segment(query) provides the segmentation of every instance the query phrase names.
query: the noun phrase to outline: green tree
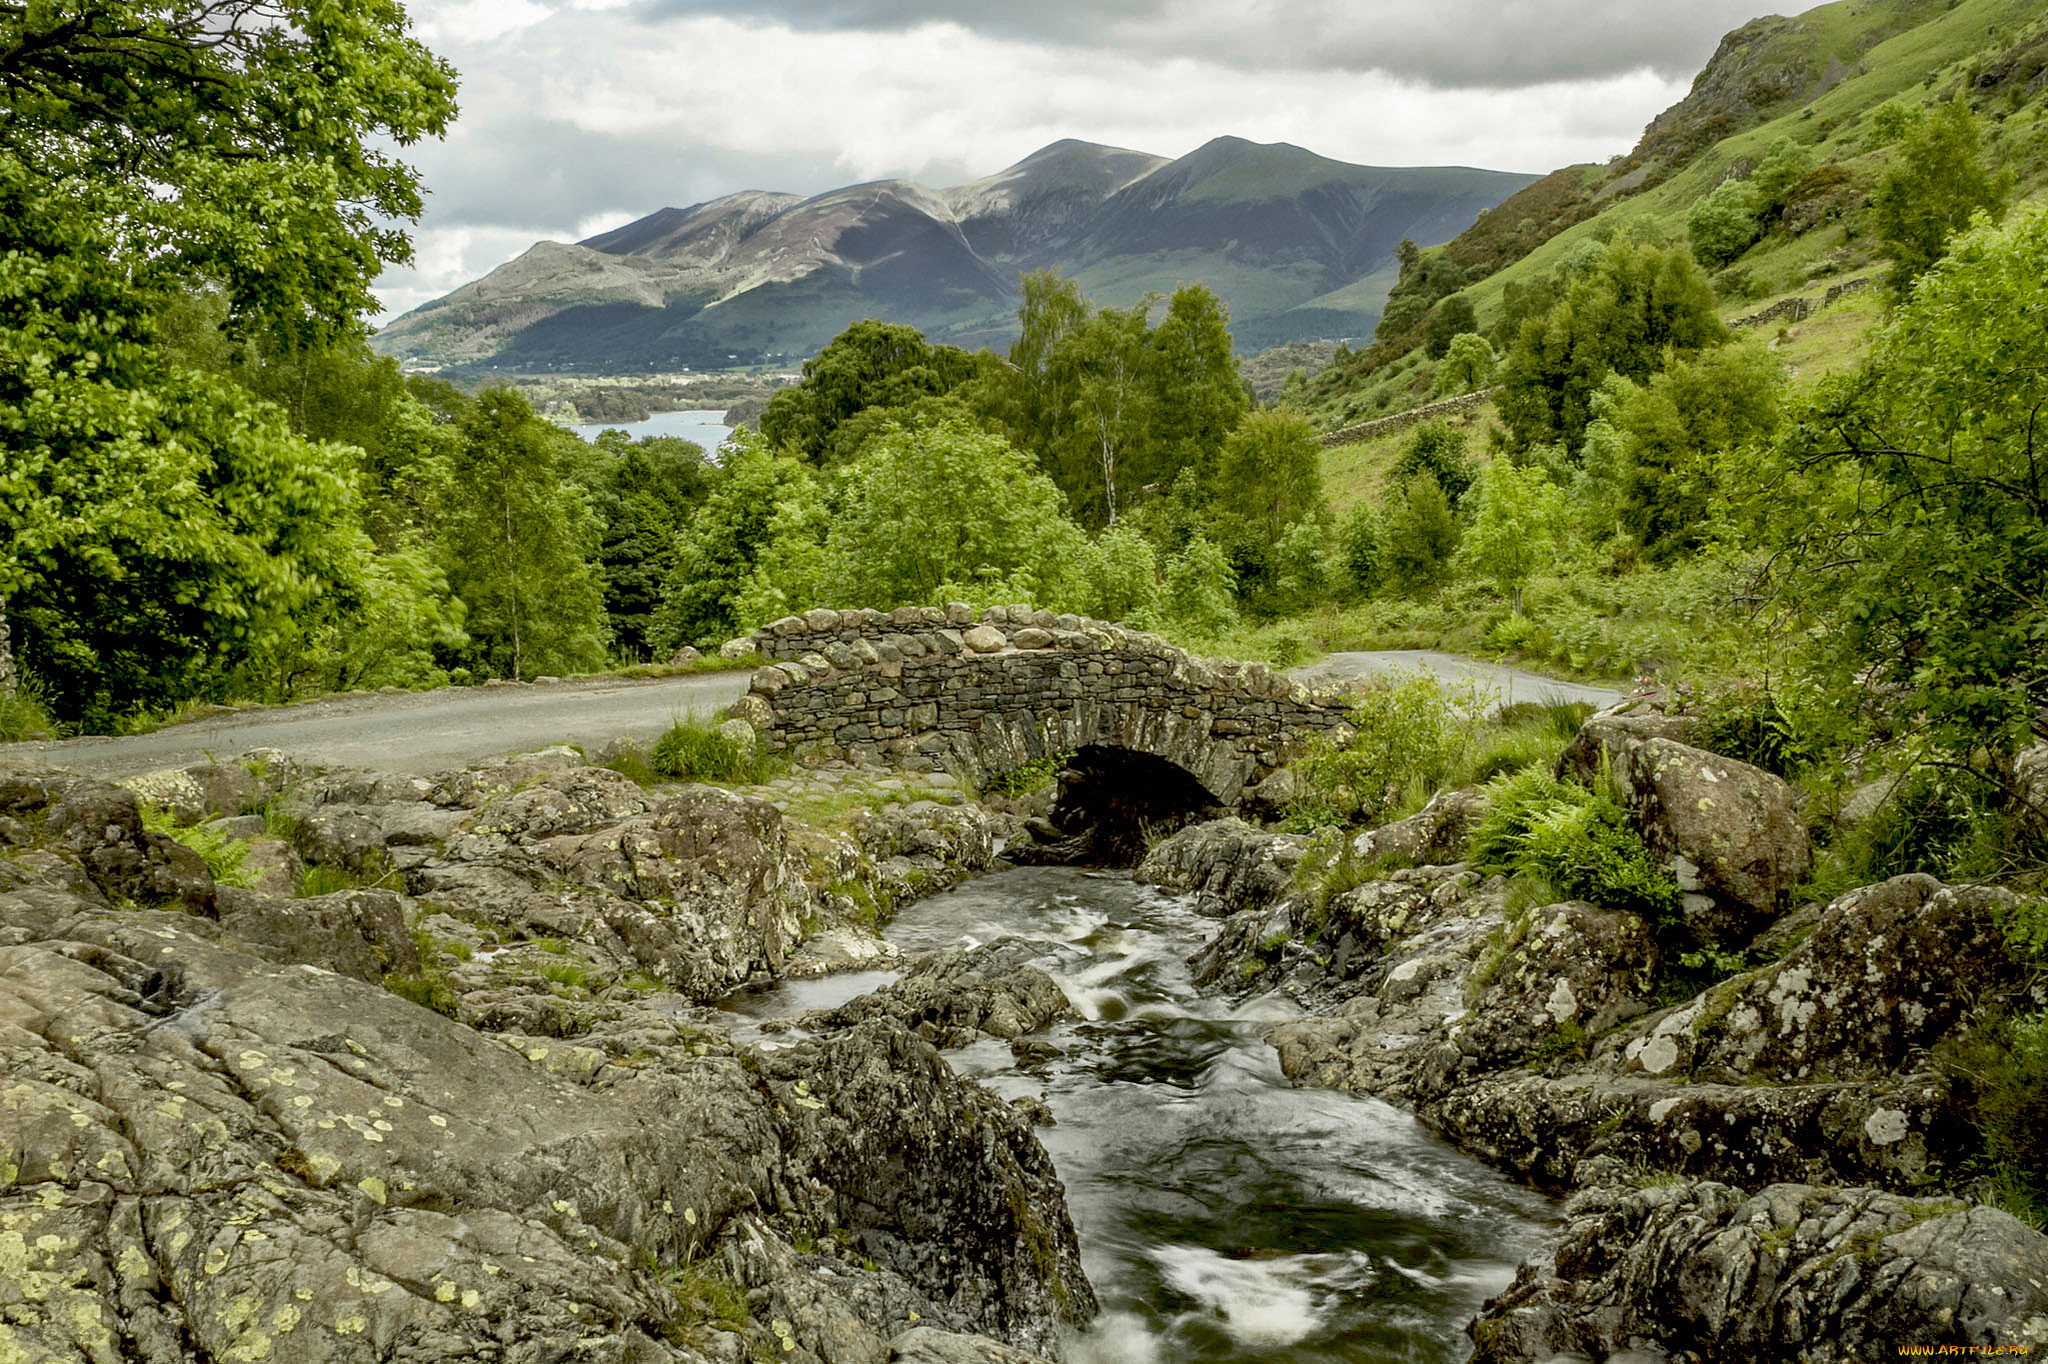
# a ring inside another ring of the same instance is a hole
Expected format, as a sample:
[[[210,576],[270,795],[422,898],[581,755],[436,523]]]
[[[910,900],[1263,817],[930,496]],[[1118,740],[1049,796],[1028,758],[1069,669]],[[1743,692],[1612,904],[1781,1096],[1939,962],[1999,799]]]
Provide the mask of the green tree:
[[[441,132],[453,113],[453,73],[406,36],[403,12],[385,0],[235,0],[175,5],[98,1],[0,6],[0,261],[0,422],[6,430],[0,506],[0,610],[34,610],[23,655],[58,688],[65,718],[103,718],[138,704],[161,704],[216,687],[291,618],[361,567],[347,454],[300,438],[242,390],[176,364],[157,346],[160,318],[174,299],[202,287],[219,291],[229,327],[309,342],[353,333],[378,269],[410,253],[399,225],[420,211],[417,178],[389,149]]]
[[[1758,217],[1764,206],[1762,195],[1751,181],[1739,179],[1724,180],[1694,205],[1687,217],[1687,232],[1694,258],[1707,269],[1719,269],[1747,251],[1758,235]]]
[[[1213,484],[1222,445],[1252,405],[1237,367],[1227,309],[1211,290],[1199,284],[1177,287],[1148,343],[1147,381],[1152,393],[1152,458],[1141,474],[1147,482],[1170,484],[1184,471],[1191,471],[1202,488]]]
[[[1419,425],[1388,473],[1390,483],[1400,485],[1425,474],[1433,478],[1448,501],[1455,507],[1472,485],[1476,476],[1472,462],[1466,453],[1466,434],[1443,420]]]
[[[570,449],[569,476],[581,488],[600,524],[596,561],[603,587],[606,617],[615,652],[622,658],[645,659],[655,651],[654,621],[683,526],[708,494],[716,471],[697,444],[674,437],[645,437],[635,442],[620,430],[607,430],[582,453]]]
[[[1360,501],[1347,513],[1339,525],[1338,538],[1341,573],[1340,582],[1345,594],[1356,597],[1370,597],[1383,583],[1387,573],[1386,533],[1379,509],[1368,501]]]
[[[764,437],[740,427],[727,447],[709,494],[684,525],[650,634],[658,650],[671,650],[685,643],[709,649],[743,632],[749,606],[760,609],[768,589],[793,585],[768,575],[756,580],[761,558],[773,549],[778,531],[788,534],[791,518],[783,508],[814,503],[818,494],[809,466],[793,458],[777,456]]]
[[[1275,544],[1290,526],[1319,512],[1323,505],[1320,441],[1313,425],[1301,414],[1264,408],[1246,416],[1224,445],[1213,509],[1221,524],[1230,525],[1234,535],[1250,535]]]
[[[1234,602],[1235,579],[1227,557],[1218,546],[1198,533],[1166,565],[1162,612],[1176,630],[1198,640],[1214,641],[1236,628],[1238,617]]]
[[[1475,391],[1486,385],[1493,375],[1496,357],[1492,347],[1483,335],[1468,330],[1453,337],[1437,370],[1431,394],[1432,398],[1442,398]]]
[[[975,357],[955,347],[930,345],[914,327],[869,319],[852,323],[804,365],[802,381],[773,394],[761,416],[760,432],[771,444],[787,448],[816,464],[845,458],[854,453],[845,437],[849,434],[867,435],[873,428],[863,425],[850,434],[841,429],[856,416],[868,410],[902,408],[922,399],[948,394],[977,375]]]
[[[1391,489],[1385,515],[1388,569],[1393,583],[1407,590],[1432,585],[1441,579],[1457,548],[1460,532],[1450,501],[1434,476],[1425,472]]]
[[[1610,372],[1639,382],[1663,366],[1667,355],[1688,353],[1724,343],[1730,335],[1716,314],[1711,288],[1688,252],[1616,239],[1570,279],[1563,298],[1541,317],[1524,322],[1498,372],[1496,402],[1519,448],[1546,441],[1576,448],[1591,417],[1591,396]]]
[[[898,428],[871,442],[862,457],[846,469],[829,541],[844,574],[841,597],[844,605],[888,608],[907,603],[934,603],[950,595],[1023,601],[1056,600],[1065,592],[1069,569],[1083,536],[1063,514],[1060,490],[1024,455],[999,437],[962,424],[948,423],[926,428]]]
[[[1619,508],[1621,522],[1654,561],[1665,561],[1704,542],[1710,520],[1723,497],[1722,465],[1739,449],[1768,441],[1778,426],[1783,369],[1761,345],[1730,345],[1678,362],[1629,394],[1612,419],[1623,438],[1627,462]]]
[[[1493,581],[1498,591],[1511,597],[1514,611],[1520,613],[1522,590],[1528,579],[1555,555],[1568,527],[1568,508],[1564,494],[1538,466],[1519,467],[1505,459],[1495,459],[1480,473],[1474,489],[1476,501],[1456,553],[1460,565]]]
[[[1841,693],[1915,728],[1955,762],[1990,755],[1993,768],[2031,739],[2036,718],[2048,704],[2048,605],[2039,588],[2048,578],[2048,472],[2042,459],[2040,423],[2048,396],[2048,216],[2037,212],[2008,228],[1981,227],[1956,238],[1877,337],[1866,360],[1854,373],[1829,379],[1786,425],[1780,461],[1762,487],[1798,551],[1785,557],[1786,584],[1828,628],[1817,639]]]
[[[462,444],[454,457],[441,539],[450,586],[468,607],[467,625],[477,661],[494,673],[519,680],[532,675],[593,670],[603,662],[608,641],[600,583],[592,562],[600,529],[579,487],[563,478],[563,465],[581,443],[576,436],[537,417],[524,397],[509,389],[490,389],[482,394],[462,428]]]
[[[1424,347],[1428,358],[1441,360],[1447,355],[1455,336],[1477,332],[1477,316],[1470,299],[1463,294],[1455,294],[1438,303],[1426,320],[1424,331]]]
[[[1983,145],[1982,122],[1960,97],[1921,113],[1909,126],[1872,201],[1872,222],[1883,250],[1893,263],[1887,280],[1895,296],[1904,296],[1918,277],[1940,258],[1951,236],[1965,229],[1978,211],[2000,218],[2013,185],[2011,175],[1990,170]]]
[[[1074,566],[1075,604],[1081,613],[1099,619],[1124,623],[1140,629],[1150,629],[1158,620],[1162,590],[1159,560],[1152,543],[1125,522],[1102,532],[1085,545]]]
[[[1146,488],[1169,486],[1185,470],[1206,486],[1212,479],[1223,440],[1249,405],[1232,358],[1226,315],[1213,294],[1199,285],[1176,290],[1156,328],[1150,318],[1159,300],[1150,294],[1128,309],[1095,309],[1071,280],[1046,271],[1024,276],[1019,339],[985,390],[984,410],[999,420],[1014,446],[1032,453],[1065,494],[1072,513],[1091,529],[1106,526],[1131,511]]]

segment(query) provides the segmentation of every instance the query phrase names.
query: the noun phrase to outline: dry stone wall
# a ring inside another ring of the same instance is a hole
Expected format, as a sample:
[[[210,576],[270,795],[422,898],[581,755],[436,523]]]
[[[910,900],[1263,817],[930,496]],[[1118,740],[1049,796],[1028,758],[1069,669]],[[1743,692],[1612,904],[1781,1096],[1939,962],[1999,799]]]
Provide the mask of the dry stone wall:
[[[1091,745],[1123,748],[1164,758],[1189,772],[1224,806],[1236,805],[1243,788],[1279,767],[1306,738],[1346,723],[1342,694],[1312,692],[1263,664],[1200,660],[1154,636],[1087,618],[1016,606],[981,611],[956,603],[946,608],[908,606],[891,612],[819,609],[771,623],[753,638],[767,665],[755,672],[750,697],[734,712],[750,720],[773,750],[809,746],[853,758],[954,774],[977,784],[1026,764]]]

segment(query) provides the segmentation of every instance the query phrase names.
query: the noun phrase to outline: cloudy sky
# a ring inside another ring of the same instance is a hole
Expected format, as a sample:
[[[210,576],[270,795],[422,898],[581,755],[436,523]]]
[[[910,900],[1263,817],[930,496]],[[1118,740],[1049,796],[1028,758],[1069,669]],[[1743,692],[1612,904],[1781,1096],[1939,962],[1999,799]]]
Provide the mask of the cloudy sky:
[[[461,72],[461,116],[446,141],[410,149],[431,195],[415,237],[417,262],[378,281],[386,319],[483,274],[541,239],[578,240],[669,205],[684,206],[748,188],[808,193],[899,175],[939,186],[980,178],[1066,136],[1177,157],[1222,134],[1292,143],[1340,160],[1388,166],[1454,164],[1537,173],[1626,151],[1652,116],[1681,97],[1723,32],[1771,8],[1758,0],[1119,0],[409,0],[417,33]]]

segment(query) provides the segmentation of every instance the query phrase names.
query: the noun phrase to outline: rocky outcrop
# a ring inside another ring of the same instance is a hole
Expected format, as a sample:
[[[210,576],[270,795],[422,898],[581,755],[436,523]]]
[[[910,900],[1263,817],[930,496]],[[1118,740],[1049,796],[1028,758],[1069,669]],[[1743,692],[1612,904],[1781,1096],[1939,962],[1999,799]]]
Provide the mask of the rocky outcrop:
[[[986,1038],[1008,1040],[1041,1030],[1075,1013],[1059,984],[1032,963],[1042,950],[1030,943],[1010,942],[974,949],[951,949],[914,955],[901,961],[902,979],[832,1009],[805,1014],[792,1021],[804,1029],[825,1030],[854,1027],[874,1018],[887,1018],[903,1024],[933,1046],[955,1049]]]
[[[772,1355],[806,1364],[975,1359],[1031,1364],[1095,1309],[1052,1165],[1016,1109],[955,1075],[906,1024],[880,1015],[789,1046],[739,1047],[666,983],[700,994],[777,966],[800,926],[845,893],[993,848],[972,817],[936,806],[826,835],[858,850],[840,891],[811,887],[773,804],[709,787],[648,794],[558,754],[425,780],[330,772],[278,782],[307,850],[366,865],[380,851],[387,884],[304,899],[213,885],[196,855],[139,827],[134,793],[44,769],[0,773],[9,847],[0,861],[0,1101],[14,1117],[0,1143],[0,1357],[151,1360],[580,1359],[628,1364],[698,1364]]]
[[[1910,1199],[1866,1189],[1823,1189],[1793,1184],[1771,1185],[1751,1194],[1717,1183],[1684,1183],[1638,1190],[1599,1188],[1572,1200],[1550,1264],[1526,1265],[1509,1291],[1493,1302],[1472,1329],[1479,1364],[1533,1364],[1565,1354],[1601,1359],[1652,1349],[1675,1364],[1744,1358],[1839,1364],[1919,1353],[2022,1354],[2048,1346],[2048,1240],[2001,1211],[1935,1199]]]

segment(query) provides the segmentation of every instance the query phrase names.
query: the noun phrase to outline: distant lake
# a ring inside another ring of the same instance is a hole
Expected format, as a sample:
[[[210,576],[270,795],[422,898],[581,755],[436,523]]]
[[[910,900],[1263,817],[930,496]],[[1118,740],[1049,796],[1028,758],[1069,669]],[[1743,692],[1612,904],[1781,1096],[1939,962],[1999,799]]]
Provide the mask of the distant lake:
[[[587,441],[593,441],[605,429],[619,429],[635,440],[650,436],[676,436],[697,443],[709,454],[715,454],[720,444],[730,436],[732,430],[723,424],[724,410],[683,410],[657,413],[644,421],[571,424],[567,427]]]

